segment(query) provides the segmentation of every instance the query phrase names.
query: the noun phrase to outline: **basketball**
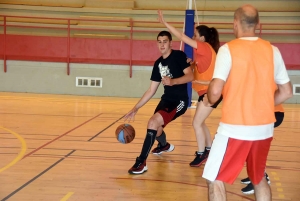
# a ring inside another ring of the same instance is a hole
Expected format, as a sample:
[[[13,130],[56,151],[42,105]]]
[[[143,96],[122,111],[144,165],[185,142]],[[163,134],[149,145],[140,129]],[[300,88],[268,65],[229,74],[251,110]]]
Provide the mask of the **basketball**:
[[[135,131],[133,127],[129,124],[122,124],[118,126],[115,132],[116,137],[119,142],[123,144],[126,144],[132,142],[135,137]]]

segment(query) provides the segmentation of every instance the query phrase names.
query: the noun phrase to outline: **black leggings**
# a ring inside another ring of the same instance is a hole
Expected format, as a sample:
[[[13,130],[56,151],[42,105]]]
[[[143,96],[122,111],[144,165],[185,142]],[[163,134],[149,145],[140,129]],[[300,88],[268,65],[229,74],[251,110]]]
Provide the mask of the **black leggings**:
[[[274,126],[274,128],[278,127],[282,122],[284,118],[284,112],[275,112],[276,123],[275,121]]]
[[[222,95],[216,103],[213,104],[215,105],[209,106],[213,108],[217,108],[217,107],[222,100],[223,98],[223,97]],[[203,100],[203,99],[206,93],[204,94],[200,96],[199,95],[198,102],[204,101]]]

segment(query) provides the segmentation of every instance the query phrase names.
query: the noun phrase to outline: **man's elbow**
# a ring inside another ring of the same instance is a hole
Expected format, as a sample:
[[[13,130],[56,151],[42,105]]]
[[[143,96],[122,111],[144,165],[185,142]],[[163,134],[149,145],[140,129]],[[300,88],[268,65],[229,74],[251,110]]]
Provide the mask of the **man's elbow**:
[[[285,95],[287,99],[294,97],[293,96],[293,91],[291,82],[289,82],[288,86],[285,91]]]
[[[216,97],[220,97],[222,92],[223,91],[218,88],[211,88],[210,91],[211,96]]]
[[[287,99],[289,99],[293,97],[293,92],[292,88],[289,88],[291,89],[286,91],[286,95]]]

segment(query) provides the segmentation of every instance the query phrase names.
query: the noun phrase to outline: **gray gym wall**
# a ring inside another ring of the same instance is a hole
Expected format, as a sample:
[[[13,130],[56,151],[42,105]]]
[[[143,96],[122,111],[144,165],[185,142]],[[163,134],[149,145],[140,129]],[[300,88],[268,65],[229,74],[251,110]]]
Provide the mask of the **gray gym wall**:
[[[61,94],[76,95],[99,96],[126,97],[141,97],[148,88],[150,84],[150,79],[152,66],[133,66],[133,75],[131,79],[129,76],[129,66],[123,65],[111,65],[89,64],[70,64],[70,75],[67,75],[67,63],[47,62],[15,61],[7,61],[7,72],[3,72],[3,61],[0,60],[0,79],[2,83],[0,86],[0,91],[5,92],[45,93],[46,94]],[[101,78],[103,79],[102,88],[76,87],[76,77],[90,77]],[[296,70],[294,71],[288,71],[292,84],[300,84],[300,70]],[[286,103],[300,103],[300,95],[294,95],[293,98],[289,99]],[[154,98],[160,98],[163,92],[163,88],[161,84]],[[193,91],[193,100],[198,100],[197,94]]]

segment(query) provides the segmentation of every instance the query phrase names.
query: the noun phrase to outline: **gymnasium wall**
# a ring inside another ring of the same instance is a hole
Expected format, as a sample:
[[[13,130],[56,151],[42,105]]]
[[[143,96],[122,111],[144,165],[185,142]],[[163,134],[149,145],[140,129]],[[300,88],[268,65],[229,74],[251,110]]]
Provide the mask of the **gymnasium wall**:
[[[87,39],[79,38],[71,40],[71,54],[70,75],[67,75],[66,50],[66,43],[65,38],[54,37],[18,36],[9,36],[7,39],[7,73],[4,72],[3,60],[0,60],[0,81],[1,79],[0,91],[15,92],[41,93],[101,96],[126,97],[141,97],[150,84],[150,79],[153,61],[160,56],[156,46],[156,41],[134,41],[133,46],[133,64],[132,78],[130,78],[130,69],[128,57],[128,40],[107,40],[97,43],[97,39]],[[289,75],[293,84],[300,84],[300,72],[299,68],[300,60],[300,44],[275,43],[280,50],[289,70]],[[102,88],[96,88],[76,87],[76,77],[98,77],[103,79],[103,84]],[[287,101],[287,103],[300,103],[300,96],[298,95]],[[158,91],[154,98],[159,98],[163,92],[163,88],[161,85]],[[179,42],[174,41],[173,49],[179,49]],[[193,100],[197,100],[197,94],[193,92]],[[3,52],[3,46],[0,49],[0,56]],[[39,43],[34,47],[33,43]]]
[[[164,10],[166,20],[173,23],[178,29],[182,30],[186,1],[178,0],[153,0],[149,1],[143,0],[68,0],[64,1],[52,0],[1,0],[0,5],[0,11],[2,15],[21,16],[21,17],[7,17],[7,32],[6,47],[7,73],[3,69],[3,61],[0,61],[0,91],[83,95],[104,96],[140,97],[149,86],[149,80],[153,62],[159,55],[155,42],[157,32],[165,28],[157,22],[157,9]],[[209,26],[214,26],[219,30],[221,42],[225,42],[233,39],[232,30],[233,11],[239,6],[246,3],[256,5],[260,12],[260,19],[262,23],[263,38],[269,40],[280,49],[289,70],[290,78],[294,84],[300,84],[300,0],[256,0],[252,1],[220,0],[196,0],[200,24],[205,22]],[[103,77],[103,88],[83,88],[75,86],[75,80],[77,76],[84,77]],[[51,18],[75,19],[70,21],[70,75],[67,75],[67,20],[60,20]],[[132,61],[130,51],[130,22],[133,22]],[[287,102],[300,103],[300,96],[295,96]],[[86,21],[87,19],[97,20],[110,19],[116,22],[106,22]],[[129,77],[130,59],[133,65],[132,79]],[[0,46],[0,59],[4,58],[4,46]],[[179,49],[179,42],[174,37],[174,49]],[[155,98],[159,98],[163,91],[161,85]],[[0,34],[0,45],[4,44],[3,35]],[[3,23],[4,18],[0,16],[0,25]],[[29,16],[38,18],[21,18],[23,16]],[[197,99],[197,95],[193,93],[193,99]],[[3,33],[3,26],[0,27],[0,33]],[[82,28],[91,28],[83,31]],[[90,29],[103,29],[101,31]],[[276,23],[272,25],[268,23]]]
[[[71,74],[68,76],[66,72],[66,63],[54,62],[43,62],[21,61],[7,61],[8,69],[6,73],[0,70],[0,81],[1,79],[0,91],[13,92],[43,93],[50,94],[64,94],[79,95],[102,96],[125,97],[141,97],[148,88],[150,83],[150,79],[152,66],[133,66],[133,75],[131,79],[129,76],[129,65],[79,64],[71,64]],[[103,78],[103,88],[91,88],[75,87],[76,76],[83,77],[99,77]],[[300,70],[289,70],[289,75],[293,84],[300,84]],[[300,96],[295,96],[286,102],[288,103],[300,103]],[[160,86],[154,98],[159,98],[163,92],[163,87]],[[193,99],[197,101],[197,94],[193,92]],[[0,68],[3,69],[3,61],[0,60]]]
[[[129,64],[130,60],[136,65],[152,65],[154,62],[160,55],[157,49],[155,38],[152,40],[132,40],[132,41],[125,39],[78,38],[70,38],[70,61],[74,63],[96,63],[103,64],[107,63],[112,64]],[[62,37],[36,36],[17,35],[6,35],[6,59],[11,60],[50,61],[67,62],[67,37]],[[274,45],[280,50],[286,65],[289,70],[300,69],[300,43],[271,43]],[[174,40],[172,46],[175,49],[179,49],[180,42]],[[4,52],[4,48],[3,44],[0,48],[0,58],[3,58]],[[4,41],[3,33],[0,37],[0,43]],[[132,50],[130,47],[132,44]]]
[[[71,64],[71,73],[68,77],[66,69],[66,63],[52,62],[13,61],[8,61],[8,73],[0,72],[0,79],[3,84],[0,85],[0,91],[19,92],[41,93],[58,94],[88,95],[95,96],[138,97],[140,97],[150,84],[150,76],[152,67],[138,66],[134,66],[133,71],[133,77],[129,78],[129,65],[112,65],[90,64]],[[103,84],[101,88],[76,87],[76,76],[83,77],[98,77],[103,78]],[[157,98],[161,96],[154,96]]]
[[[82,95],[103,96],[126,97],[141,97],[150,84],[150,77],[153,63],[160,55],[157,49],[155,40],[133,40],[132,59],[133,64],[132,78],[130,78],[129,55],[129,40],[123,40],[83,38],[71,38],[70,41],[70,75],[67,75],[67,43],[65,37],[34,36],[14,35],[8,35],[6,39],[7,72],[5,73],[3,69],[3,60],[0,66],[0,79],[2,83],[0,86],[0,91],[40,93]],[[293,84],[300,84],[300,45],[297,43],[272,43],[279,48],[289,70],[290,77]],[[98,88],[76,87],[76,77],[98,77],[103,79],[103,84],[102,88]],[[300,103],[300,96],[295,96],[287,102],[290,103]],[[159,98],[163,92],[163,88],[161,85],[158,91],[154,98]],[[173,48],[178,50],[180,44],[178,41],[173,41]],[[0,55],[3,55],[4,47],[0,46]],[[193,92],[193,99],[197,100],[197,94]],[[0,40],[3,41],[3,34]]]
[[[27,36],[11,35],[7,37],[7,72],[0,70],[0,79],[3,83],[0,87],[0,91],[43,93],[84,95],[103,96],[140,97],[149,86],[152,67],[153,62],[160,56],[156,46],[156,40],[133,41],[133,63],[139,63],[143,66],[133,65],[132,79],[129,76],[130,72],[129,62],[128,40],[110,40],[75,38],[71,39],[71,54],[70,75],[67,75],[67,68],[66,59],[67,51],[65,38],[55,37]],[[299,69],[300,59],[297,55],[300,55],[300,48],[299,44],[282,44],[275,44],[281,51],[286,64],[288,65],[291,79],[294,84],[300,84],[300,73]],[[103,79],[103,88],[88,88],[76,87],[76,77],[99,77]],[[299,103],[300,96],[296,96],[288,101],[294,103]],[[163,91],[162,85],[155,96],[155,98],[159,98]],[[179,49],[179,42],[174,41],[173,49]],[[197,99],[195,92],[192,99]],[[3,48],[0,48],[0,53],[3,53]],[[27,60],[36,60],[36,62],[26,61]],[[3,69],[3,60],[0,67]],[[99,63],[97,64],[86,64],[88,63]],[[102,64],[104,63],[114,63],[112,64]],[[17,59],[21,61],[14,61]]]

